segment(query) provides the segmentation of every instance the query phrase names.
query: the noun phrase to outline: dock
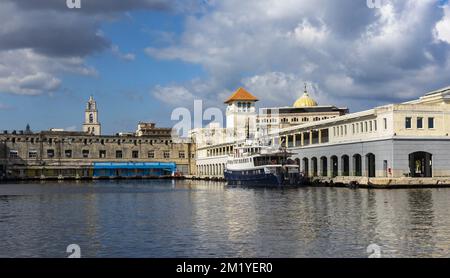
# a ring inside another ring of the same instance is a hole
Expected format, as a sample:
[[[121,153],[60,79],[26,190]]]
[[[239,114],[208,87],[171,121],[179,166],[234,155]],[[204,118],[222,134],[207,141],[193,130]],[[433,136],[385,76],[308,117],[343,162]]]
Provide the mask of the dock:
[[[315,177],[311,178],[311,185],[315,186],[344,187],[377,188],[383,189],[414,188],[450,188],[450,177],[419,178],[415,177],[413,178],[409,177],[393,178],[380,178],[358,177],[343,177],[339,176],[334,178],[328,177]]]

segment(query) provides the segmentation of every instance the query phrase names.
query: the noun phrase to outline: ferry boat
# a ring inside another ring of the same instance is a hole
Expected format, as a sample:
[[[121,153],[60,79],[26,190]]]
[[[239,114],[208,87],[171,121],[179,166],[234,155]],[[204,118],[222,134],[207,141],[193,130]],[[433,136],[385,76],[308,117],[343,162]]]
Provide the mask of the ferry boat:
[[[232,156],[229,156],[224,173],[224,176],[229,185],[258,186],[276,186],[280,187],[287,186],[299,186],[305,184],[305,178],[300,172],[300,167],[292,160],[288,158],[293,155],[284,149],[272,146],[262,146],[248,146],[236,147]]]

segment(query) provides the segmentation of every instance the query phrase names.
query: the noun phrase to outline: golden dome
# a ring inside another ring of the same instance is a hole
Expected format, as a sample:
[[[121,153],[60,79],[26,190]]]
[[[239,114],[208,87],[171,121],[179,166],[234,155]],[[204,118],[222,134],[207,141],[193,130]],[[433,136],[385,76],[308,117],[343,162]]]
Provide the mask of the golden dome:
[[[317,102],[309,96],[308,92],[306,90],[306,84],[305,86],[305,90],[303,96],[298,99],[297,100],[294,104],[294,107],[298,108],[303,107],[313,107],[318,106]]]

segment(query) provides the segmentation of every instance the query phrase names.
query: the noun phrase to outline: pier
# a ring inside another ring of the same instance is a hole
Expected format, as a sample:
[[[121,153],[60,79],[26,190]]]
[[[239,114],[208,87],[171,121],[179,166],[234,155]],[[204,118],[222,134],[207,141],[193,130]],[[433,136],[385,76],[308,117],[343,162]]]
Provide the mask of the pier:
[[[406,177],[400,178],[380,178],[358,177],[314,177],[310,179],[313,186],[322,186],[337,187],[342,186],[358,188],[376,188],[385,189],[408,188],[437,188],[441,187],[443,188],[450,187],[450,177],[421,178]]]

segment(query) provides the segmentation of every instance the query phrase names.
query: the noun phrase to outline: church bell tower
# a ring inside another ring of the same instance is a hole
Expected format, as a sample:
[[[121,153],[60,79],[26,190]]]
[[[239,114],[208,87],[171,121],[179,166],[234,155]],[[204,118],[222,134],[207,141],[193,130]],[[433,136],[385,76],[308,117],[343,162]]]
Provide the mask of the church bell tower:
[[[85,111],[85,120],[83,124],[83,131],[90,134],[95,135],[101,135],[101,125],[98,120],[98,112],[96,102],[93,97],[94,96],[90,96],[89,100],[87,103]]]

